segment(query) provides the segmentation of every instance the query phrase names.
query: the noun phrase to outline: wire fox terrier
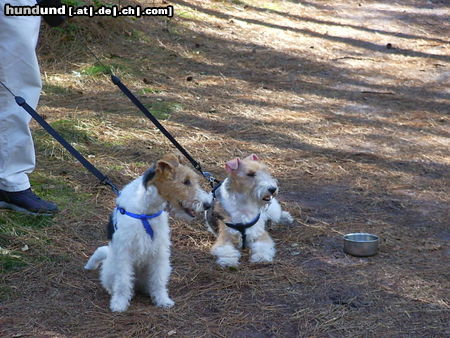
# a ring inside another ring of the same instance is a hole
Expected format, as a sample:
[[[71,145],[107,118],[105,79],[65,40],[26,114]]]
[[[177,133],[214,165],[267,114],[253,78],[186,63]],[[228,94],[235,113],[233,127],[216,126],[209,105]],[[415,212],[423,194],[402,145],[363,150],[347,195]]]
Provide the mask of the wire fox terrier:
[[[212,196],[200,188],[198,176],[192,169],[180,163],[177,156],[170,154],[157,161],[156,165],[145,173],[124,187],[116,201],[117,206],[111,215],[108,227],[108,237],[110,241],[108,245],[97,248],[86,264],[84,269],[91,270],[97,269],[102,262],[100,277],[103,286],[111,296],[110,309],[115,312],[121,312],[127,310],[135,288],[149,294],[158,307],[171,307],[175,304],[169,297],[167,289],[168,280],[171,272],[170,257],[170,231],[168,221],[168,214],[164,210],[167,204],[174,214],[192,220],[198,213],[210,208],[212,201]]]
[[[240,252],[237,248],[249,246],[251,253],[250,262],[271,262],[275,254],[275,245],[265,228],[265,223],[270,220],[275,223],[281,223],[288,224],[293,222],[292,216],[286,211],[282,211],[280,204],[275,197],[278,192],[277,182],[270,174],[265,165],[253,154],[243,159],[236,158],[226,163],[225,168],[229,176],[215,189],[213,207],[206,212],[206,223],[209,230],[218,237],[210,252],[217,257],[217,263],[222,266],[235,266],[239,265]]]

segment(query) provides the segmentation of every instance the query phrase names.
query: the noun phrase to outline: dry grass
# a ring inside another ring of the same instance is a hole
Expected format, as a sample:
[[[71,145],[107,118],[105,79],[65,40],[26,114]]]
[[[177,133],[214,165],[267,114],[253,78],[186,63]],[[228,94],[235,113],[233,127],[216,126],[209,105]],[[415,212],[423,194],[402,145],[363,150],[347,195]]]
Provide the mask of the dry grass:
[[[142,173],[149,164],[172,146],[103,75],[86,75],[82,72],[95,66],[95,61],[79,42],[81,38],[150,106],[169,116],[163,123],[206,169],[223,178],[222,164],[230,158],[254,152],[267,161],[282,187],[281,201],[297,220],[295,226],[271,229],[278,249],[275,263],[250,265],[246,252],[238,270],[218,269],[208,252],[213,240],[200,223],[187,224],[173,220],[173,272],[169,290],[177,305],[168,311],[155,308],[147,297],[138,294],[127,313],[118,315],[108,312],[108,297],[94,274],[82,272],[83,265],[96,246],[105,243],[104,222],[113,204],[113,196],[34,125],[39,165],[33,177],[41,193],[58,201],[62,211],[50,224],[23,220],[10,213],[0,213],[2,228],[0,245],[18,256],[2,274],[2,335],[57,336],[217,336],[221,337],[300,336],[448,336],[449,300],[449,213],[449,87],[450,75],[448,7],[436,1],[315,1],[258,1],[254,0],[192,1],[172,0],[178,14],[172,21],[163,18],[127,19],[72,19],[83,37],[44,29],[39,50],[45,84],[39,111],[119,185]],[[382,238],[379,255],[365,259],[343,255],[340,238],[343,233],[361,230],[376,233]],[[150,6],[153,1],[137,1]]]

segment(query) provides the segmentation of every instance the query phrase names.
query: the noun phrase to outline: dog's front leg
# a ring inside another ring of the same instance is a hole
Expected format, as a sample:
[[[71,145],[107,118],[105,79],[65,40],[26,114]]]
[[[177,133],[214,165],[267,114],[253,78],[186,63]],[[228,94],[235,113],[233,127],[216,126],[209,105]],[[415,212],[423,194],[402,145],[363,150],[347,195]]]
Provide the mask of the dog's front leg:
[[[222,229],[221,230],[218,237],[211,249],[211,254],[217,257],[216,261],[220,266],[225,267],[235,267],[239,265],[240,254],[239,250],[237,250],[233,244],[233,240],[232,235]]]
[[[275,249],[274,242],[266,231],[265,231],[253,241],[250,241],[249,248],[250,246],[251,254],[250,261],[254,263],[259,262],[271,262],[275,254]]]
[[[147,288],[149,291],[149,293],[156,305],[160,307],[169,308],[175,304],[173,300],[169,298],[167,287],[171,271],[170,260],[170,250],[168,246],[166,248],[161,248],[157,255],[154,259],[150,261],[148,269],[149,273],[148,275]]]
[[[115,266],[114,279],[112,289],[112,296],[110,306],[111,311],[116,312],[121,312],[126,311],[128,307],[134,292],[134,276],[132,262],[131,258],[127,252],[121,252],[120,259],[118,256],[114,261]]]
[[[94,253],[89,259],[84,268],[87,270],[93,270],[97,269],[102,262],[106,259],[109,251],[109,247],[107,246],[100,246],[102,247],[98,247]]]
[[[290,213],[282,210],[281,206],[278,201],[274,198],[271,202],[266,212],[267,214],[267,218],[273,222],[276,223],[284,224],[285,225],[292,224],[294,220]]]

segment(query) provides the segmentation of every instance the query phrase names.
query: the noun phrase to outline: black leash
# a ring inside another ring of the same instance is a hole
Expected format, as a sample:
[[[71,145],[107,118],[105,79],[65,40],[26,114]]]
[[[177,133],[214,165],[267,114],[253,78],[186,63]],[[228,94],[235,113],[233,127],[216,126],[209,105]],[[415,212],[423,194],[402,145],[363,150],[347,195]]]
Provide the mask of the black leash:
[[[211,187],[220,182],[210,173],[202,170],[200,163],[195,160],[178,142],[167,130],[126,86],[121,81],[119,77],[115,76],[110,68],[105,66],[92,50],[82,41],[80,41],[83,45],[108,72],[111,76],[111,80],[142,112],[145,116],[151,120],[153,124],[157,127],[186,158],[192,165],[204,178],[210,182]],[[30,106],[29,106],[24,98],[15,95],[1,80],[0,83],[15,99],[16,103],[26,111],[53,137],[73,156],[89,171],[98,178],[101,183],[110,186],[113,192],[117,195],[119,194],[119,190],[110,180],[107,176],[102,173],[84,157],[72,146],[54,129]]]
[[[130,100],[160,131],[185,157],[192,165],[204,178],[210,182],[211,187],[214,187],[214,183],[215,184],[221,183],[211,173],[204,171],[201,167],[200,163],[195,160],[188,152],[184,147],[182,147],[176,139],[170,133],[158,120],[142,103],[116,75],[114,75],[111,67],[107,67],[93,51],[89,48],[85,42],[80,39],[80,43],[90,52],[101,66],[108,72],[110,76],[111,82],[117,86]],[[80,36],[79,31],[76,35]]]
[[[179,143],[142,103],[140,101],[121,81],[117,76],[111,74],[111,80],[130,100],[134,105],[138,107],[141,111],[161,132],[187,159],[197,171],[211,183],[218,182],[210,173],[203,171],[200,164],[188,153],[186,149],[179,144]]]
[[[101,183],[109,186],[116,195],[119,195],[119,190],[111,181],[108,177],[101,172],[91,163],[84,157],[71,145],[52,127],[30,106],[29,106],[24,98],[15,95],[4,83],[0,81],[0,83],[14,98],[16,103],[31,115],[51,136],[55,139],[91,173],[98,178]]]

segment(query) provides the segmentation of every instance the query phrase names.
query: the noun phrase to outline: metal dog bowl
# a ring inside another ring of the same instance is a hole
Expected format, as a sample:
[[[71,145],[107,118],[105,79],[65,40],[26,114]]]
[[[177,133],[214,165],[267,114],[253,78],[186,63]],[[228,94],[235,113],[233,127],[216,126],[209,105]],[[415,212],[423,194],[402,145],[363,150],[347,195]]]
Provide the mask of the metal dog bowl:
[[[354,256],[365,257],[372,256],[376,254],[378,250],[378,244],[379,240],[378,236],[372,234],[366,233],[352,233],[344,235],[344,249],[343,247],[344,252]]]

